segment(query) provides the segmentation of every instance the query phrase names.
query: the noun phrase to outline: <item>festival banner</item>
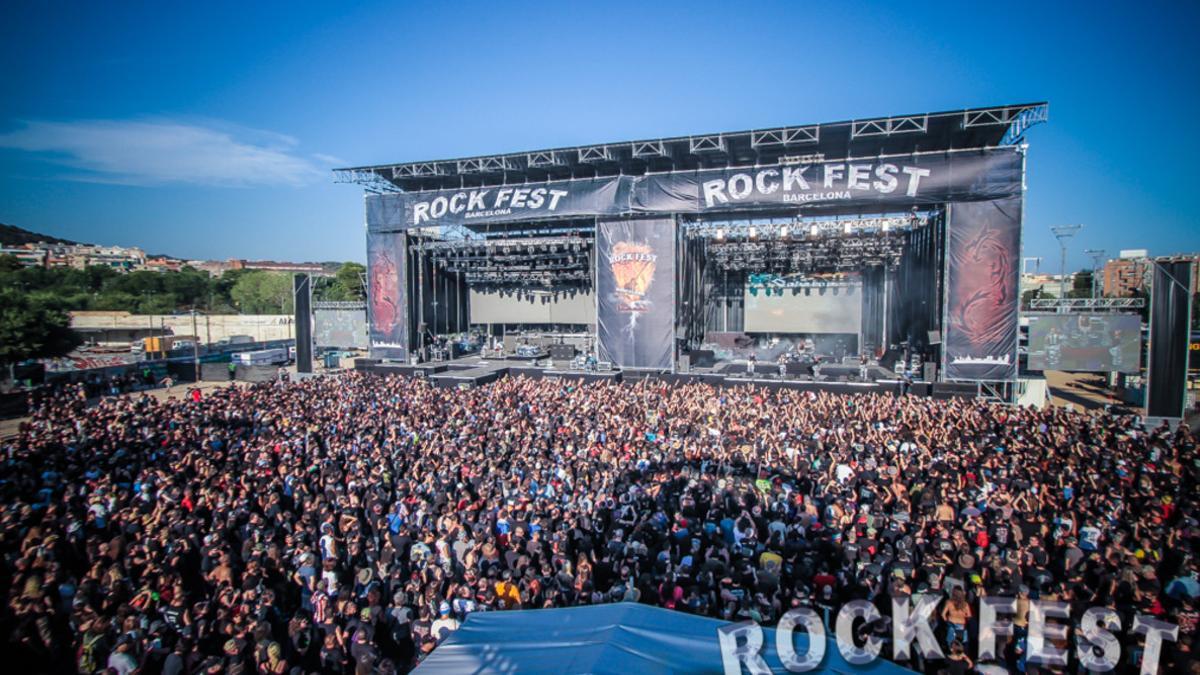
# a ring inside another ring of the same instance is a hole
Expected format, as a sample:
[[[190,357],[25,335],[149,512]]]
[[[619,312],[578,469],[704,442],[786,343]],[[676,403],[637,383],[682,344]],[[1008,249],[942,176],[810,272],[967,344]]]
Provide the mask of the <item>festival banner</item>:
[[[600,359],[620,367],[670,369],[673,365],[676,309],[675,286],[675,223],[673,219],[601,220],[597,226],[597,324]]]
[[[634,213],[712,213],[760,208],[772,208],[836,204],[851,206],[884,206],[903,207],[959,201],[991,200],[1021,194],[1022,155],[1014,148],[977,152],[945,153],[757,167],[713,169],[688,173],[678,172],[637,177],[631,191],[630,211]]]
[[[392,231],[416,228],[534,221],[574,216],[646,216],[676,214],[701,214],[825,205],[896,208],[964,201],[996,200],[1021,194],[1022,158],[1017,148],[981,150],[732,168],[496,186],[367,196],[367,220],[370,231]]]
[[[943,347],[946,379],[962,381],[998,381],[1011,379],[1016,375],[1019,299],[1018,293],[1021,217],[1021,197],[1012,197],[996,201],[955,203],[951,206],[947,228],[946,273],[946,318]]]
[[[406,233],[400,232],[387,233],[367,232],[369,335],[371,357],[403,360],[407,357],[408,346],[407,285],[407,250]]]
[[[630,176],[614,176],[605,178],[557,181],[542,183],[375,195],[367,196],[367,221],[369,231],[387,231],[416,228],[530,221],[577,216],[593,216],[614,215],[627,211]]]

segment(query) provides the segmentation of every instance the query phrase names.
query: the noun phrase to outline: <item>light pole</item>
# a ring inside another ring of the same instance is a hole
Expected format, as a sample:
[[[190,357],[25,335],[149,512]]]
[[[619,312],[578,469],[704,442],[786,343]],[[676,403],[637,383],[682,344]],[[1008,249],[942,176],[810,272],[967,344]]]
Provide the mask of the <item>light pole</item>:
[[[1083,226],[1079,224],[1072,225],[1065,225],[1051,226],[1051,230],[1059,242],[1061,251],[1060,276],[1060,292],[1059,297],[1061,310],[1066,306],[1062,301],[1066,299],[1066,278],[1065,274],[1067,251],[1067,241],[1077,233]]]
[[[1101,264],[1104,260],[1106,255],[1106,251],[1101,249],[1088,249],[1084,251],[1092,260],[1092,283],[1091,296],[1094,300],[1097,296],[1097,271]]]

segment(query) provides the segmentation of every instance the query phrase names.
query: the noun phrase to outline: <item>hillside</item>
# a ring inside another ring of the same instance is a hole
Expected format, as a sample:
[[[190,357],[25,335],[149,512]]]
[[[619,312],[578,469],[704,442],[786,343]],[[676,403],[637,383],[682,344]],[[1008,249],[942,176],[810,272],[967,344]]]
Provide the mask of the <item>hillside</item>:
[[[76,244],[76,242],[34,232],[29,231],[22,228],[11,225],[0,223],[0,245],[8,246],[32,243],[43,242],[63,244]]]

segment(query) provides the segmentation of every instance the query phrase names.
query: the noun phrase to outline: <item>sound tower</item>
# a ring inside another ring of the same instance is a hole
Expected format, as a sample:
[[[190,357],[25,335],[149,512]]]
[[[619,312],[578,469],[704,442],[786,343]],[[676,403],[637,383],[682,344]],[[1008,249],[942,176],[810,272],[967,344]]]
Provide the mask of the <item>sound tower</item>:
[[[311,277],[307,274],[296,274],[293,278],[296,348],[296,364],[298,373],[313,373],[313,344],[311,298]]]

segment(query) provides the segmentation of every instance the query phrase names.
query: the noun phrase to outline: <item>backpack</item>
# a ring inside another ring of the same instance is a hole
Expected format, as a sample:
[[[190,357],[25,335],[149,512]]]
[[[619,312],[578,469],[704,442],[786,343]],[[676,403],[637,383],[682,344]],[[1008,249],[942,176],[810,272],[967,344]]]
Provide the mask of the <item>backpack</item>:
[[[97,652],[97,645],[104,638],[103,634],[89,636],[85,635],[82,641],[77,654],[77,666],[80,673],[93,673],[100,668],[99,659],[99,655]]]

